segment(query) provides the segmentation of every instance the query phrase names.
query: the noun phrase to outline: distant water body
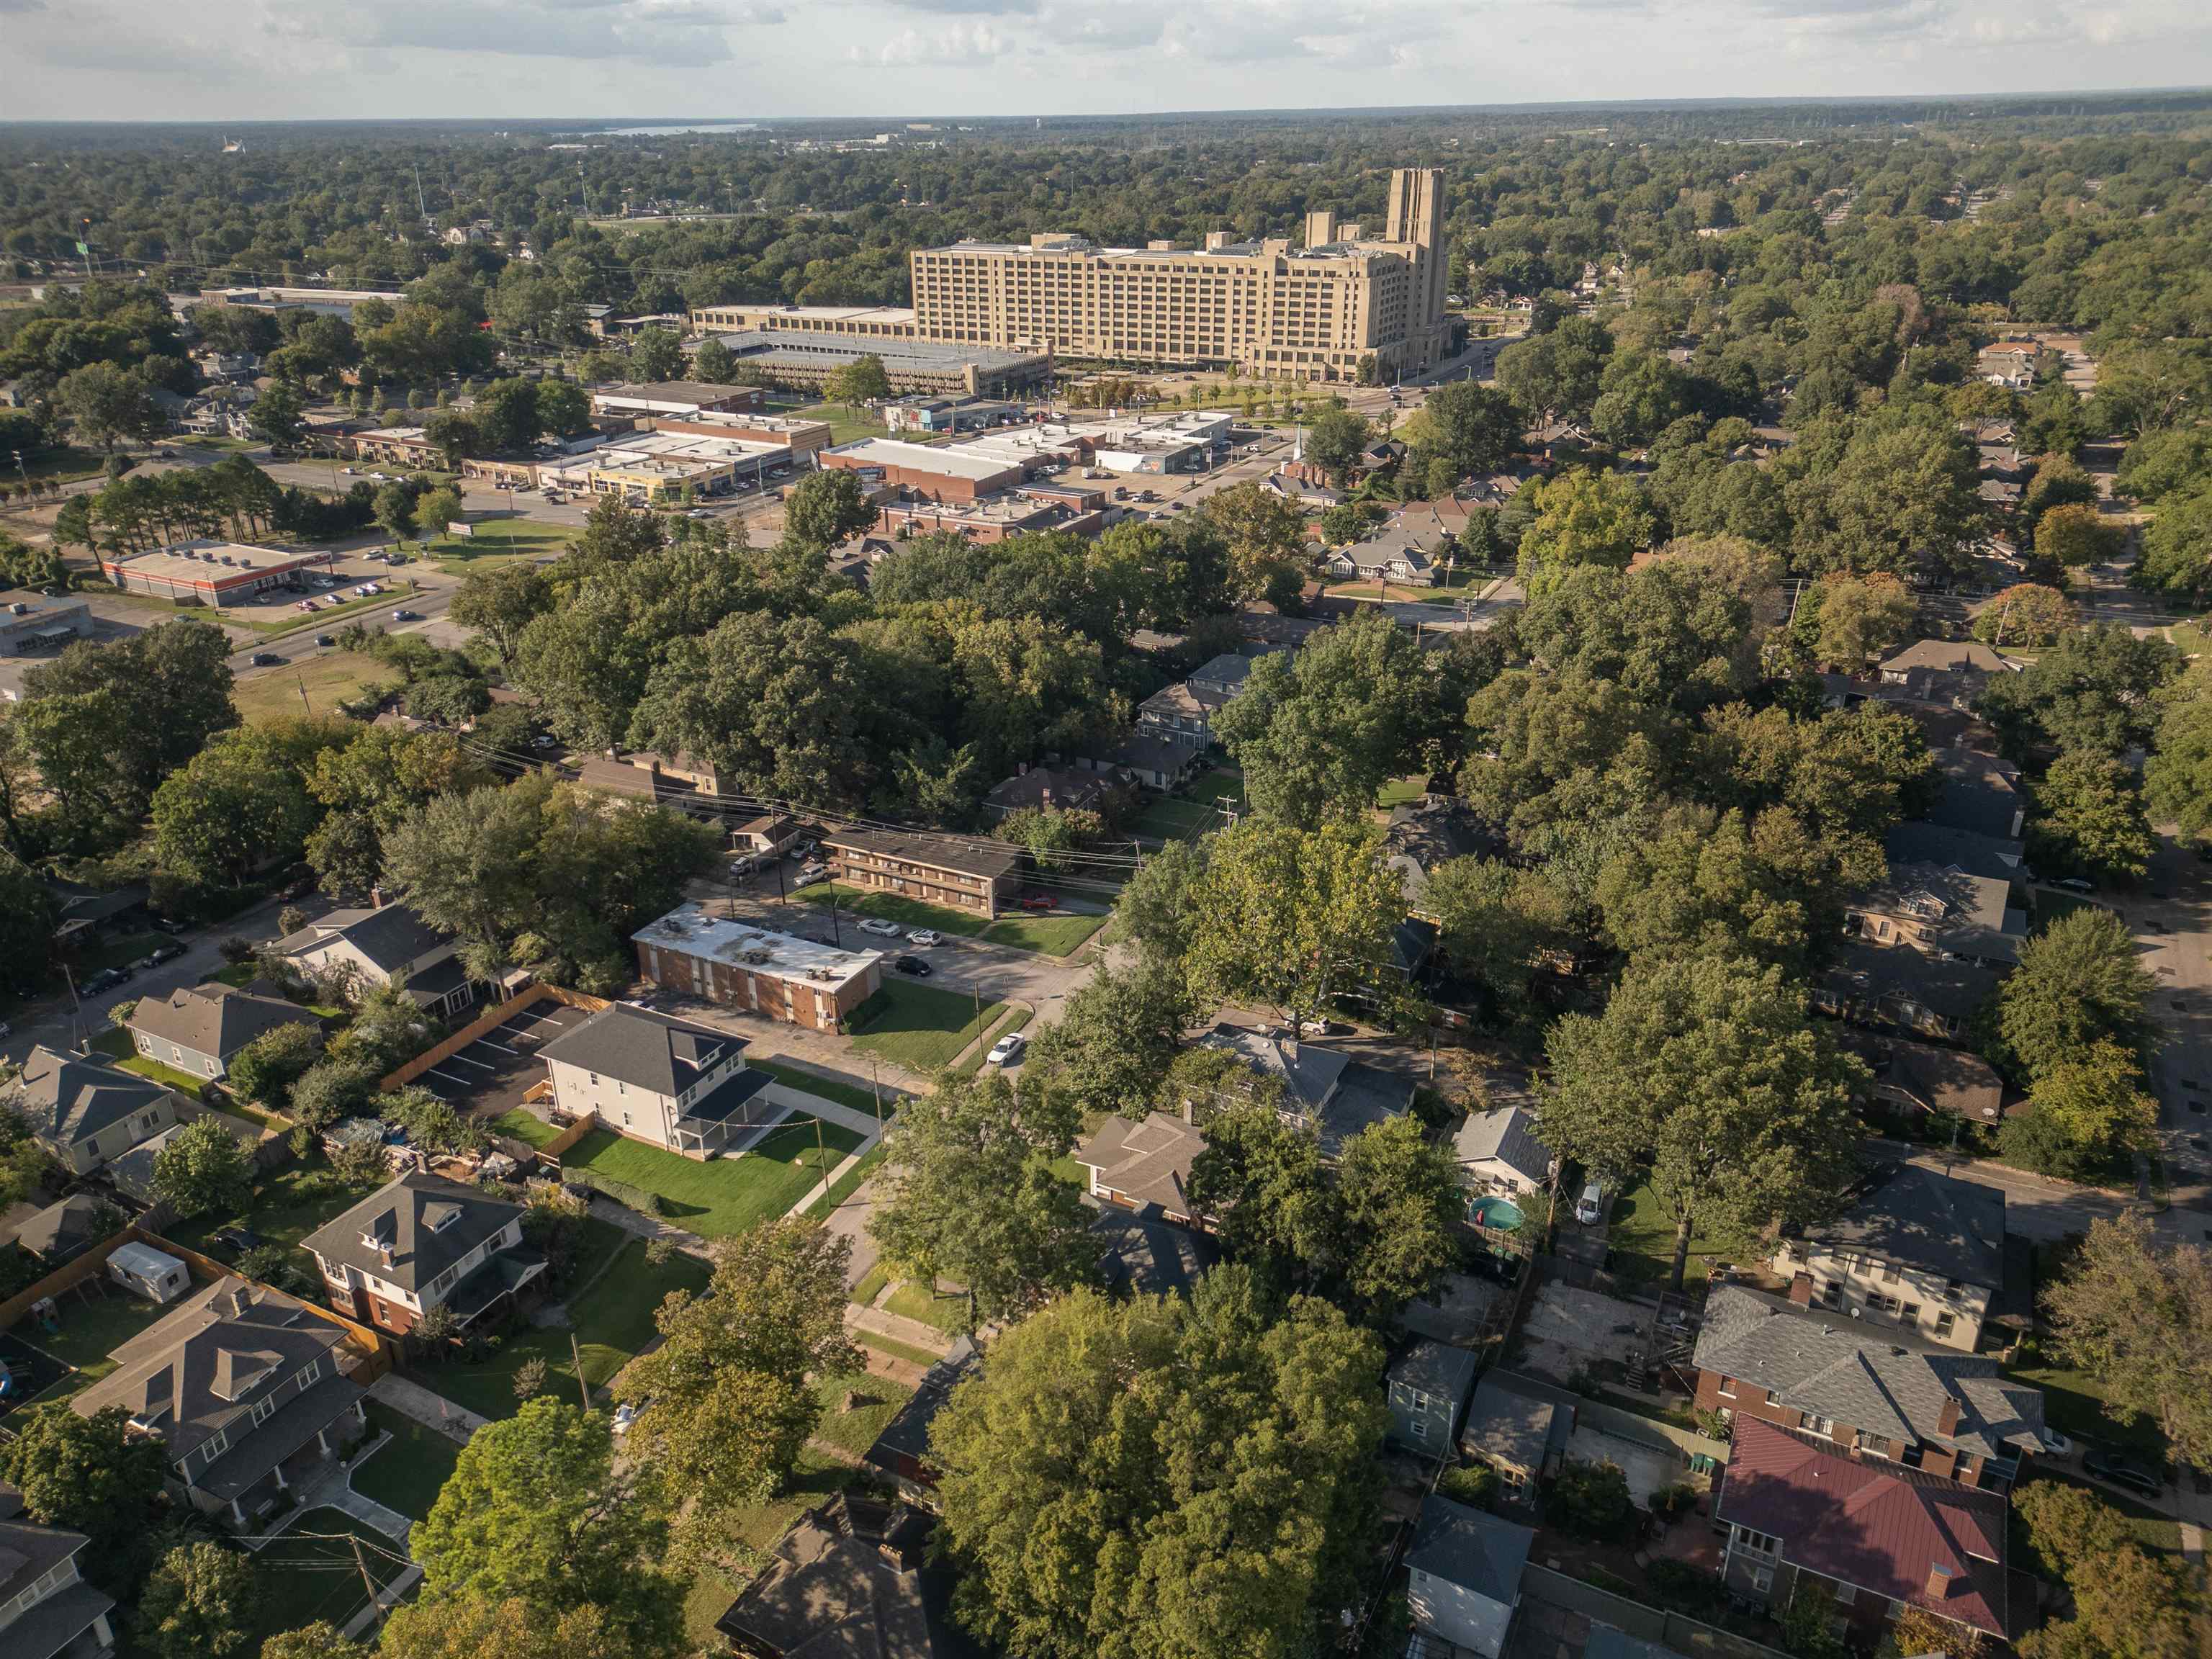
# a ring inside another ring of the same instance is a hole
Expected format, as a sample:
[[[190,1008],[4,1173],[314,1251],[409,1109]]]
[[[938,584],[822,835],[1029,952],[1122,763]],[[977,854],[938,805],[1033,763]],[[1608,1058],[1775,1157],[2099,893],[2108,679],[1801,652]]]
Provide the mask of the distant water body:
[[[690,133],[716,134],[741,132],[757,130],[759,123],[725,121],[687,124],[659,124],[621,127],[575,130],[581,136],[670,136]]]

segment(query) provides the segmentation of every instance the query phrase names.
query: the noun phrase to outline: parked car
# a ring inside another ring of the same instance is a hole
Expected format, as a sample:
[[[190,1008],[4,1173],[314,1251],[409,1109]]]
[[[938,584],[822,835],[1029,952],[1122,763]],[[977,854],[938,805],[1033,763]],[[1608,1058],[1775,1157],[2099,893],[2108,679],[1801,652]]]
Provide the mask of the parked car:
[[[942,944],[942,936],[935,930],[928,928],[920,928],[910,931],[907,935],[908,942],[922,948],[928,948]]]
[[[1049,911],[1053,907],[1054,902],[1048,895],[1033,892],[1022,896],[1018,902],[1024,910],[1036,912]]]
[[[258,1247],[263,1243],[262,1237],[249,1225],[240,1224],[222,1227],[210,1235],[210,1241],[241,1253]]]
[[[392,612],[393,621],[404,623],[421,619],[420,614],[407,609],[396,609]]]
[[[1593,1176],[1586,1182],[1577,1202],[1574,1213],[1577,1222],[1585,1225],[1595,1225],[1603,1218],[1606,1205],[1606,1191],[1603,1181]]]
[[[394,551],[386,556],[386,562],[392,566],[402,566],[411,562],[411,556]]]
[[[863,920],[858,924],[860,930],[874,935],[896,939],[900,936],[901,930],[897,924],[881,918],[870,917]]]
[[[1003,1066],[1016,1061],[1026,1048],[1027,1039],[1021,1032],[1012,1032],[1001,1037],[988,1053],[988,1060],[992,1065]]]
[[[80,996],[97,995],[125,982],[129,975],[125,970],[112,968],[99,971],[88,978],[80,988]]]
[[[2063,1458],[2071,1456],[2075,1449],[2074,1443],[2069,1437],[2053,1428],[2045,1425],[2039,1428],[2038,1433],[2043,1452],[2051,1457]]]
[[[611,1431],[617,1436],[626,1433],[634,1423],[638,1414],[638,1407],[631,1402],[623,1402],[617,1407],[611,1424]]]
[[[2058,879],[2053,884],[2062,889],[2076,893],[2087,894],[2094,891],[2094,884],[2084,878],[2075,877]]]
[[[189,923],[176,919],[159,916],[153,918],[152,926],[157,930],[173,936],[179,935],[189,931]]]
[[[805,888],[827,880],[827,872],[820,869],[802,869],[793,879],[793,885],[797,888]]]
[[[185,946],[173,943],[166,943],[156,946],[149,955],[149,960],[158,964],[179,958],[185,954]]]
[[[925,978],[931,976],[933,970],[929,963],[922,958],[910,955],[902,955],[894,959],[892,965],[896,971],[913,976]]]
[[[2092,1446],[2084,1451],[2083,1468],[2094,1478],[2151,1496],[2160,1496],[2165,1489],[2162,1478],[2106,1448]]]
[[[249,659],[250,665],[253,666],[270,666],[281,665],[284,659],[280,654],[265,651],[259,651],[252,653]]]
[[[319,634],[314,636],[314,644],[319,647],[334,647],[337,642],[335,636],[328,634]]]
[[[549,733],[541,733],[531,738],[531,747],[541,750],[557,749],[560,745],[560,739]]]

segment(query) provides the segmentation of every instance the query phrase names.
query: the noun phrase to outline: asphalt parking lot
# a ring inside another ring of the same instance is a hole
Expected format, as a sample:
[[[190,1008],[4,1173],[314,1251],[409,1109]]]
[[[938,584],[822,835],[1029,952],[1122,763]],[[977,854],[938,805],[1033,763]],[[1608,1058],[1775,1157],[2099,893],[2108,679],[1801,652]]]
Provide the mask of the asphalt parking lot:
[[[538,1055],[544,1045],[589,1017],[587,1012],[551,1000],[528,1007],[447,1058],[415,1080],[467,1116],[492,1117],[520,1105],[528,1091],[548,1074]]]

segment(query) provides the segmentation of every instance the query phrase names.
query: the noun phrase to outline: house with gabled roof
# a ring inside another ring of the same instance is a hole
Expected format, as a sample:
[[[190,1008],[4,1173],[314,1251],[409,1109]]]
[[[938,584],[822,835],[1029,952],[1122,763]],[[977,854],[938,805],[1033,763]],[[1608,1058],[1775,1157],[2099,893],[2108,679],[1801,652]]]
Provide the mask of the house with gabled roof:
[[[573,1119],[595,1113],[601,1125],[629,1137],[694,1158],[713,1158],[782,1110],[764,1096],[771,1078],[744,1063],[745,1039],[713,1028],[617,1002],[556,1036],[542,1049],[557,1109]]]
[[[1180,1117],[1154,1110],[1138,1121],[1118,1115],[1108,1117],[1075,1147],[1073,1158],[1086,1170],[1088,1193],[1101,1202],[1187,1227],[1205,1228],[1209,1223],[1191,1201],[1188,1190],[1192,1164],[1206,1143],[1199,1131]]]
[[[1283,1087],[1279,1108],[1285,1116],[1314,1131],[1324,1158],[1335,1158],[1346,1141],[1364,1128],[1411,1109],[1414,1085],[1395,1073],[1356,1062],[1340,1052],[1291,1036],[1287,1030],[1253,1030],[1223,1020],[1200,1039],[1200,1045],[1232,1054],[1259,1075],[1276,1079]]]
[[[447,1307],[463,1330],[502,1307],[541,1278],[547,1266],[544,1255],[524,1244],[521,1226],[525,1206],[434,1175],[411,1172],[389,1182],[305,1238],[301,1246],[318,1259],[329,1304],[342,1315],[404,1335],[430,1308]]]
[[[96,1057],[58,1051],[40,1043],[24,1060],[18,1081],[21,1108],[36,1138],[76,1175],[87,1176],[178,1121],[179,1098],[163,1085]]]
[[[1808,1305],[1850,1319],[1901,1328],[1942,1346],[1972,1352],[1991,1304],[2004,1284],[2005,1199],[2002,1190],[1905,1163],[1878,1176],[1842,1214],[1784,1241],[1772,1256],[1772,1269],[1788,1281],[1805,1278]]]
[[[35,1522],[23,1515],[21,1492],[0,1484],[0,1650],[13,1659],[103,1659],[116,1649],[115,1601],[83,1578],[79,1557],[89,1540],[82,1533]]]
[[[1502,1654],[1521,1595],[1521,1582],[1535,1534],[1533,1529],[1432,1494],[1425,1499],[1407,1555],[1408,1610],[1419,1635],[1492,1659]]]
[[[1894,1329],[1875,1327],[1739,1284],[1723,1284],[1712,1290],[1693,1352],[1698,1409],[1770,1422],[1827,1439],[1856,1457],[1881,1459],[1992,1491],[2007,1491],[2017,1477],[2022,1457],[2039,1451],[2044,1418],[2041,1390],[2008,1377],[1997,1358],[1959,1352]]]
[[[126,1024],[139,1055],[192,1075],[217,1079],[226,1075],[231,1060],[250,1043],[270,1031],[289,1025],[301,1025],[320,1037],[320,1021],[307,1009],[283,999],[213,981],[207,984],[178,988],[167,996],[140,999]]]
[[[204,1288],[111,1353],[114,1370],[72,1398],[71,1409],[88,1419],[112,1406],[125,1409],[134,1430],[162,1441],[172,1487],[204,1513],[221,1514],[241,1528],[281,1503],[295,1486],[320,1472],[366,1425],[362,1388],[350,1378],[360,1360],[344,1327],[275,1289],[233,1276]]]
[[[410,905],[380,903],[368,907],[337,908],[275,942],[271,951],[295,962],[304,974],[337,973],[372,986],[398,986],[416,1003],[435,1017],[448,1018],[473,1004],[477,993],[459,959],[457,941],[427,923]]]
[[[1784,1608],[1808,1579],[1828,1595],[1842,1619],[1873,1636],[1909,1605],[1985,1636],[2005,1639],[2025,1621],[2013,1615],[2008,1558],[2008,1504],[2004,1497],[1894,1463],[1859,1458],[1823,1438],[1747,1417],[1739,1420],[1713,1509],[1714,1524],[1727,1534],[1722,1577],[1729,1591]]]

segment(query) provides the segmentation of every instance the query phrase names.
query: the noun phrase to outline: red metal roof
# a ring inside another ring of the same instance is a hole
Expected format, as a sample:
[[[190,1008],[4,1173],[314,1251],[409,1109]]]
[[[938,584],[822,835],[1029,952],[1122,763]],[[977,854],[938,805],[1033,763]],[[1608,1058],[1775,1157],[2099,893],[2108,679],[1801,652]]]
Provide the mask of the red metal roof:
[[[2006,1502],[2003,1498],[1879,1459],[1856,1458],[1831,1443],[1751,1418],[1738,1418],[1717,1515],[1724,1522],[1779,1538],[1782,1560],[2001,1637],[2007,1635]],[[1948,1577],[1948,1594],[1931,1593],[1931,1577]]]

